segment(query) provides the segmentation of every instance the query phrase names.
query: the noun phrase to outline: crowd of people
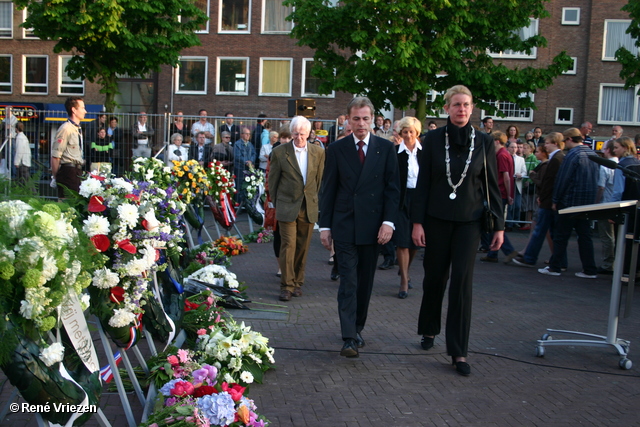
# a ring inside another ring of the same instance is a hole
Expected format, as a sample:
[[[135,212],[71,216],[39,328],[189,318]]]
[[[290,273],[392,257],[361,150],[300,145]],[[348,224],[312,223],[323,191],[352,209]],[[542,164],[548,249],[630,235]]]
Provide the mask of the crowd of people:
[[[375,108],[367,97],[355,97],[328,131],[321,122],[298,116],[275,125],[260,116],[254,129],[235,125],[231,112],[217,130],[208,120],[206,110],[199,111],[200,119],[189,128],[178,111],[171,127],[170,144],[163,154],[165,162],[193,159],[203,164],[218,160],[239,179],[247,168],[254,166],[266,171],[266,217],[273,212],[274,248],[280,280],[280,301],[303,297],[306,259],[315,223],[319,227],[321,244],[330,252],[331,280],[339,280],[337,299],[343,345],[339,354],[354,358],[365,345],[363,334],[376,270],[399,267],[398,299],[406,299],[413,286],[408,272],[418,250],[423,247],[423,293],[417,328],[422,349],[431,350],[441,329],[443,298],[449,285],[449,302],[445,326],[446,348],[457,373],[467,376],[471,371],[467,358],[471,319],[473,274],[477,251],[486,252],[480,261],[497,263],[499,250],[505,254],[504,262],[526,267],[538,266],[538,256],[546,239],[553,254],[539,273],[556,277],[567,269],[567,244],[572,231],[576,230],[582,270],[575,276],[588,279],[613,272],[615,223],[604,220],[597,224],[603,250],[600,265],[596,262],[590,221],[557,213],[560,209],[580,205],[640,198],[639,186],[620,171],[609,169],[591,160],[598,150],[605,158],[631,169],[639,165],[635,141],[622,135],[622,128],[614,125],[611,139],[598,148],[589,136],[592,124],[544,135],[538,126],[521,139],[518,127],[511,125],[503,132],[495,129],[492,117],[485,117],[479,127],[472,126],[473,96],[467,87],[458,85],[446,91],[444,108],[449,117],[444,127],[430,121],[423,133],[421,121],[409,116],[392,123],[390,119],[375,115]],[[77,191],[85,161],[91,170],[98,170],[113,158],[113,138],[118,137],[117,118],[100,117],[96,133],[84,147],[81,122],[86,112],[82,98],[72,97],[64,104],[70,118],[59,129],[52,147],[51,166],[61,199],[64,195],[63,186]],[[155,131],[141,112],[132,132],[138,155],[151,155],[149,141]],[[505,224],[515,227],[521,222],[520,229],[530,231],[528,244],[521,251],[514,248],[505,232]],[[16,161],[21,179],[29,169],[20,127],[16,126],[19,141]],[[376,265],[381,252],[385,256],[382,265]]]

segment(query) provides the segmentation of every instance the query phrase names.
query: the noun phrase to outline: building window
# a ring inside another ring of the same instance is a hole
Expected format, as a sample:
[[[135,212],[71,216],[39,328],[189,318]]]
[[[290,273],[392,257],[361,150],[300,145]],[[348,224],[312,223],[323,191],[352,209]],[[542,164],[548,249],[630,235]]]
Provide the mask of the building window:
[[[615,61],[615,53],[619,47],[624,47],[632,53],[637,52],[637,47],[635,47],[635,40],[628,34],[626,32],[631,22],[630,20],[605,20],[604,35],[603,60]]]
[[[249,0],[220,0],[219,27],[219,32],[230,33],[250,33],[250,14],[251,4]]]
[[[69,77],[67,73],[66,68],[69,62],[74,56],[59,56],[59,86],[58,91],[59,95],[84,95],[84,79],[73,79]]]
[[[0,93],[12,93],[12,55],[0,55]]]
[[[38,39],[38,37],[34,35],[33,28],[23,28],[23,38],[28,39]],[[28,10],[26,8],[24,9],[23,10],[23,22],[25,22],[27,18],[28,14]]]
[[[286,17],[291,14],[293,10],[293,6],[284,6],[282,0],[263,0],[262,33],[288,33],[291,31],[293,22],[285,20]]]
[[[580,8],[568,7],[564,7],[562,10],[562,25],[580,25]]]
[[[216,92],[217,94],[228,95],[248,95],[248,80],[249,58],[243,57],[219,57],[217,64],[217,74],[218,78]]]
[[[577,73],[577,57],[571,57],[572,61],[572,67],[568,70],[563,72],[563,74],[568,75],[576,75]]]
[[[573,124],[573,116],[574,108],[556,108],[555,124],[565,125],[569,125]]]
[[[207,83],[208,57],[181,57],[179,60],[179,64],[176,70],[176,94],[207,94]]]
[[[537,55],[537,48],[531,48],[531,53],[521,52],[510,50],[506,50],[502,52],[489,52],[489,55],[495,58],[503,58],[526,59],[536,59]],[[526,40],[534,36],[538,35],[538,25],[539,21],[538,19],[530,18],[530,22],[529,26],[520,28],[520,29],[513,32],[518,35],[521,40]]]
[[[494,106],[498,110],[495,115],[492,116],[494,121],[507,120],[512,121],[533,122],[533,109],[521,107],[517,103],[505,101],[497,101],[489,100],[491,101],[484,101]],[[534,94],[521,94],[521,97],[529,97],[533,102]],[[499,112],[504,115],[500,117]],[[483,116],[487,114],[484,111]]]
[[[209,18],[210,15],[210,0],[195,0],[195,6],[198,8]],[[205,23],[201,25],[200,29],[193,32],[198,33],[202,34],[205,33],[209,33],[209,19]],[[181,17],[181,22],[186,23],[190,19]]]
[[[638,117],[638,97],[636,94],[639,88],[637,86],[625,90],[623,84],[601,84],[600,89],[600,95],[599,116],[598,123],[607,124],[640,124],[640,120]]]
[[[23,55],[23,94],[36,94],[40,95],[48,93],[48,56],[33,56]]]
[[[304,97],[323,97],[332,98],[336,95],[333,91],[329,94],[320,95],[318,89],[323,80],[317,77],[311,76],[311,70],[314,63],[313,59],[308,58],[303,60],[302,65],[302,73],[301,96]]]
[[[12,38],[13,8],[13,3],[5,1],[0,1],[0,38]]]
[[[264,96],[291,96],[292,90],[292,72],[293,60],[289,58],[261,58],[260,67],[260,90],[259,95]]]
[[[434,109],[434,105],[436,98],[440,95],[441,99],[444,95],[444,92],[439,92],[432,89],[427,95],[426,105],[427,111],[427,118],[448,118],[448,113],[441,107],[433,114],[432,110]],[[435,77],[445,77],[443,76],[439,75]]]

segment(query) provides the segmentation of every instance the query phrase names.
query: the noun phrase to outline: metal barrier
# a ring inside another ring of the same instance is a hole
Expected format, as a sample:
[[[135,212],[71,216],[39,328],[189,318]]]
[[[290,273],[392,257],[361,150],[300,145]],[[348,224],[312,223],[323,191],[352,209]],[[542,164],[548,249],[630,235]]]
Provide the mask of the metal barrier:
[[[172,133],[181,133],[189,160],[196,155],[195,144],[195,136],[192,132],[193,126],[203,118],[197,115],[145,114],[147,133],[138,132],[139,114],[125,114],[89,113],[81,123],[85,158],[85,171],[89,172],[91,165],[91,143],[97,142],[99,129],[104,128],[106,132],[106,140],[114,144],[109,156],[113,174],[123,177],[130,169],[134,156],[154,156],[170,164],[168,157],[168,152]],[[38,194],[45,197],[55,197],[55,191],[48,186],[51,179],[50,163],[52,146],[59,126],[67,120],[67,114],[62,111],[37,110],[30,117],[18,119],[24,124],[24,134],[28,139],[31,152],[31,175],[37,174]],[[3,129],[2,134],[4,143],[0,144],[0,175],[12,180],[18,178],[13,162],[15,155],[15,123],[0,116]],[[256,148],[262,147],[262,139],[256,135],[257,120],[265,120],[269,122],[273,131],[280,131],[284,126],[288,130],[290,119],[277,118],[233,117],[232,146],[239,139],[241,128],[248,128],[251,132],[251,140]],[[215,146],[221,144],[220,133],[222,127],[227,125],[227,117],[213,116],[206,116],[205,121],[213,126],[215,137],[208,145],[210,153],[215,153],[215,160],[232,162],[232,150],[211,149]],[[322,124],[318,138],[328,142],[330,138],[328,131],[336,122],[332,120],[310,120]],[[7,106],[6,117],[11,117],[11,108]],[[256,149],[256,161],[260,150]]]

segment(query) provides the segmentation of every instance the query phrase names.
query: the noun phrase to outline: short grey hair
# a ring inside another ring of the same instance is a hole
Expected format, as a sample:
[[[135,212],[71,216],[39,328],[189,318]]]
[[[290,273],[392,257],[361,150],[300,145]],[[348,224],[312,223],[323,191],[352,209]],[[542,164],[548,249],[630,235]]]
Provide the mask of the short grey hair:
[[[369,107],[371,112],[372,117],[375,113],[375,109],[372,103],[369,98],[362,96],[354,97],[349,103],[347,107],[347,115],[350,116],[352,108],[357,108],[357,109],[365,107]]]
[[[302,116],[295,116],[291,121],[289,128],[292,133],[294,132],[294,129],[300,129],[307,130],[309,133],[311,130],[311,123],[306,117]]]
[[[221,137],[225,136],[229,136],[229,137],[231,136],[230,132],[226,131],[221,132]]]
[[[172,134],[170,138],[171,143],[174,143],[176,139],[181,138],[179,139],[184,139],[182,134],[175,132],[177,133]]]

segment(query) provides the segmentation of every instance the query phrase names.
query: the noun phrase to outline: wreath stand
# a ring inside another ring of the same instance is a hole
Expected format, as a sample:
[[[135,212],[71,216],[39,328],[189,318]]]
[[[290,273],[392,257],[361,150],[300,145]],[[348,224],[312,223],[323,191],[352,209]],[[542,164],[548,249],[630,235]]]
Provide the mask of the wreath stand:
[[[131,350],[138,361],[139,365],[148,376],[149,374],[149,369],[144,357],[136,344],[129,349],[120,348],[119,349],[124,366],[133,386],[136,395],[140,403],[144,407],[140,422],[145,422],[149,415],[153,406],[157,392],[155,385],[152,381],[146,395],[145,395],[135,374],[134,369],[128,356],[126,351]],[[127,421],[130,427],[135,427],[139,424],[136,423],[126,391],[122,381],[118,367],[114,357],[111,342],[105,333],[100,323],[101,322],[97,322],[98,329],[108,362],[109,363]],[[149,350],[152,356],[157,355],[157,350],[151,334],[143,327],[144,336],[148,344]],[[180,347],[186,339],[186,334],[184,330],[180,330],[176,335],[173,341],[168,343],[167,346],[172,345]],[[157,286],[157,276],[154,270],[153,277],[154,284]]]

